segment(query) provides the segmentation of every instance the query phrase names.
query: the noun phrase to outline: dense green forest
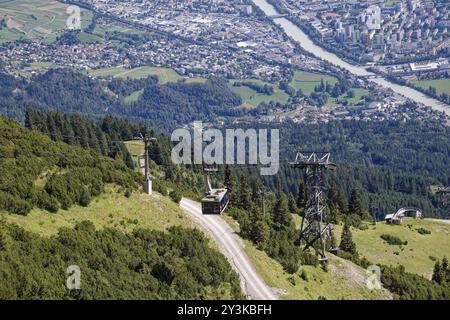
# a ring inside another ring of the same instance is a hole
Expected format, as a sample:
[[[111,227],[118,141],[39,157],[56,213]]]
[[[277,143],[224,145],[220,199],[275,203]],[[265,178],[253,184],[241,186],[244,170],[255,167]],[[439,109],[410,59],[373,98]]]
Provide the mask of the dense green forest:
[[[157,139],[151,142],[149,150],[150,168],[153,173],[154,185],[155,190],[165,195],[168,189],[174,189],[175,184],[178,191],[182,191],[186,194],[197,199],[203,192],[202,180],[200,168],[193,167],[189,168],[180,167],[173,164],[170,158],[172,143],[167,135],[155,133],[152,129],[142,125],[134,124],[125,119],[111,116],[106,116],[95,121],[88,118],[82,114],[76,113],[70,115],[55,111],[44,112],[34,109],[27,109],[25,113],[25,128],[49,136],[52,140],[64,142],[73,146],[89,149],[119,161],[123,161],[130,169],[134,169],[134,161],[124,143],[131,140],[140,139],[146,134]]]
[[[243,299],[238,276],[219,252],[210,248],[208,241],[200,231],[183,229],[178,227],[172,228],[167,232],[144,230],[137,230],[128,235],[113,229],[96,230],[91,222],[82,222],[74,228],[61,228],[58,235],[50,238],[39,237],[15,226],[8,225],[0,221],[0,295],[0,299],[77,299],[81,300],[104,299]],[[81,289],[68,290],[65,285],[69,275],[66,271],[71,264],[80,267],[82,285]]]
[[[341,121],[324,124],[310,124],[300,125],[287,122],[282,124],[273,124],[271,128],[280,130],[280,147],[282,160],[294,160],[297,151],[309,150],[326,151],[331,152],[333,161],[338,165],[338,171],[327,174],[328,186],[337,185],[348,198],[353,187],[361,189],[363,204],[368,210],[370,206],[379,218],[402,207],[409,206],[421,208],[427,216],[449,217],[450,211],[432,192],[431,186],[450,184],[450,128],[437,123],[413,121],[407,122],[383,122]],[[277,176],[262,177],[265,186],[273,191],[280,184],[286,193],[292,192],[296,196],[300,184],[303,179],[303,172],[284,165]],[[268,128],[265,126],[254,123],[240,126],[245,128]],[[258,176],[257,170],[245,168],[248,174],[254,177]]]
[[[211,120],[219,116],[229,117],[244,114],[244,110],[240,108],[241,98],[228,88],[226,80],[222,79],[211,79],[204,83],[188,83],[182,82],[162,84],[157,84],[154,77],[150,77],[144,80],[121,80],[117,79],[110,82],[92,79],[85,75],[65,69],[53,69],[43,74],[35,76],[29,81],[18,79],[5,74],[0,74],[0,112],[12,118],[23,121],[26,109],[30,107],[44,111],[57,110],[67,113],[78,112],[88,114],[91,118],[109,115],[115,115],[127,118],[136,122],[143,123],[156,129],[168,131],[195,120]],[[124,100],[128,95],[137,90],[143,90],[142,96],[135,102],[127,105]]]
[[[354,187],[360,190],[363,206],[380,219],[402,207],[408,206],[421,208],[427,217],[448,217],[448,209],[431,190],[431,186],[448,184],[449,168],[444,164],[450,162],[448,141],[450,137],[449,130],[444,126],[414,122],[401,124],[394,122],[376,123],[340,122],[320,125],[284,126],[278,128],[286,139],[281,140],[282,159],[291,159],[295,157],[294,150],[331,150],[333,159],[338,165],[338,171],[327,174],[328,186],[337,186],[347,198]],[[165,134],[156,134],[145,126],[133,124],[126,120],[109,116],[94,122],[78,114],[70,116],[64,115],[57,111],[51,111],[46,114],[33,109],[27,109],[25,117],[26,127],[48,135],[54,140],[61,141],[77,146],[89,147],[103,154],[116,159],[121,159],[132,169],[133,163],[129,154],[121,141],[130,140],[146,131],[159,138],[150,148],[150,158],[163,170],[167,181],[190,188],[199,195],[203,192],[203,182],[199,168],[185,168],[174,166],[169,158],[172,144]],[[290,193],[297,197],[300,184],[303,179],[303,172],[283,164],[277,176],[260,177],[256,168],[236,168],[237,174],[242,171],[254,179],[262,180],[265,187],[275,192],[279,184],[286,195]],[[303,137],[299,142],[294,141],[294,132]],[[380,143],[386,139],[394,143]],[[218,179],[225,179],[221,174]]]
[[[147,129],[136,125],[132,125],[126,120],[108,116],[102,119],[99,123],[90,121],[86,117],[76,113],[72,115],[63,114],[58,111],[49,111],[46,115],[41,111],[33,109],[27,109],[25,115],[25,128],[47,135],[54,141],[61,141],[73,146],[92,149],[105,156],[108,156],[114,159],[120,159],[124,161],[129,168],[134,169],[134,164],[132,158],[123,142],[128,141],[140,136],[145,133]]]

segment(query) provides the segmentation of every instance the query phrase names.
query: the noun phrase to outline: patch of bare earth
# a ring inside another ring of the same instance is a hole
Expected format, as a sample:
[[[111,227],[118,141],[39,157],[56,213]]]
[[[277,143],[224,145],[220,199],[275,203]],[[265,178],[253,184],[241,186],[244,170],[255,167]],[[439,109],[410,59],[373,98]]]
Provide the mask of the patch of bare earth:
[[[346,279],[350,282],[352,282],[358,286],[362,287],[366,287],[367,277],[363,269],[357,267],[351,262],[341,258],[334,256],[329,258],[334,263],[329,265],[329,271],[330,271],[338,276]],[[382,288],[383,294],[387,299],[392,300],[393,298],[391,293],[387,289]]]

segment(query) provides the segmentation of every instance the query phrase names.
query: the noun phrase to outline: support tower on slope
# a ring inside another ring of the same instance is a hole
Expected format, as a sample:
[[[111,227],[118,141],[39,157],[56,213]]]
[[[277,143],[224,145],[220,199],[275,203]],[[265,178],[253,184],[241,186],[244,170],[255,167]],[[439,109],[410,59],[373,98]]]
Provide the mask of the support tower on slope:
[[[156,141],[157,141],[157,139],[149,136],[150,135],[146,134],[142,138],[144,142],[145,146],[145,150],[144,157],[145,161],[143,189],[144,189],[144,193],[149,194],[147,195],[152,195],[152,182],[150,174],[149,165],[149,153],[150,143]]]
[[[304,251],[312,247],[315,250],[321,261],[327,262],[326,249],[326,240],[331,235],[332,227],[326,220],[326,201],[324,181],[324,174],[326,170],[336,170],[337,166],[330,161],[330,153],[326,152],[299,152],[296,157],[295,161],[290,163],[294,168],[298,168],[305,171],[305,181],[307,198],[302,219],[299,240],[299,245],[305,244]]]

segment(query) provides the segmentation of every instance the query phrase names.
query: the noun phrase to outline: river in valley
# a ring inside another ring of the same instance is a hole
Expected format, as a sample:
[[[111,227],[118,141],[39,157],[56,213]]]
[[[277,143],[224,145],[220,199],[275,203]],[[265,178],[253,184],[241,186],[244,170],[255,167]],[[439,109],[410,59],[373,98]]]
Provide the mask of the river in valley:
[[[344,69],[357,76],[368,76],[375,75],[374,73],[370,72],[365,68],[361,66],[351,64],[338,57],[337,55],[328,51],[317,45],[310,39],[308,35],[292,22],[286,18],[277,18],[272,20],[283,29],[288,36],[298,42],[303,49],[318,57]],[[447,115],[450,115],[450,107],[445,104],[418,91],[410,87],[397,84],[389,81],[384,78],[378,77],[379,78],[369,79],[369,80],[383,87],[392,89],[394,91],[416,102],[421,103],[435,110],[441,111],[445,111]],[[274,7],[265,0],[251,0],[268,16],[275,16],[280,14]]]

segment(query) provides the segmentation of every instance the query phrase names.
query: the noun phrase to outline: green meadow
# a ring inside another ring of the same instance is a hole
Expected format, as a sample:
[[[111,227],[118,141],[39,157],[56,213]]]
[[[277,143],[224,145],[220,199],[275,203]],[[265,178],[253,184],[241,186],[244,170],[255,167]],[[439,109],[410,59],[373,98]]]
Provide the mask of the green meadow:
[[[423,89],[429,89],[429,87],[433,87],[435,88],[438,95],[440,95],[444,93],[446,93],[450,95],[450,77],[445,79],[429,80],[411,81],[412,84],[419,87]]]
[[[320,267],[306,266],[300,266],[299,270],[293,275],[286,273],[280,263],[275,260],[270,258],[265,252],[258,249],[249,241],[243,239],[245,246],[245,251],[257,273],[261,276],[267,285],[277,289],[281,299],[294,300],[316,300],[320,297],[328,299],[341,300],[353,300],[368,299],[379,300],[392,299],[390,293],[383,289],[371,291],[366,287],[366,271],[350,262],[334,256],[330,256],[328,271],[324,271]],[[240,228],[236,221],[229,216],[225,215],[224,218],[233,230],[239,232]],[[296,223],[299,223],[299,219],[296,215]]]
[[[419,219],[405,218],[402,225],[391,225],[381,222],[375,226],[369,225],[367,230],[361,230],[352,228],[353,238],[356,244],[359,253],[373,263],[377,263],[395,266],[400,265],[404,265],[407,271],[419,274],[427,277],[431,277],[436,258],[441,260],[445,256],[450,259],[450,224],[445,223],[429,219]],[[395,236],[409,243],[406,245],[390,245],[380,238],[382,234],[387,234]],[[339,240],[342,226],[335,226],[336,236]],[[423,228],[431,232],[431,234],[420,234],[417,230]]]
[[[113,67],[94,70],[89,71],[88,74],[92,76],[99,77],[127,78],[134,79],[141,79],[146,78],[149,76],[156,76],[158,79],[158,83],[163,84],[171,82],[176,82],[185,79],[172,69],[167,68],[144,66],[134,68],[129,69],[122,67]],[[203,82],[207,80],[198,78],[192,78],[184,80],[189,83],[198,82]]]
[[[289,99],[289,95],[282,90],[276,85],[254,79],[246,79],[245,82],[253,82],[260,85],[269,85],[274,89],[274,93],[272,95],[268,95],[256,92],[256,91],[246,86],[235,87],[233,84],[239,81],[235,80],[231,80],[229,83],[229,87],[233,92],[237,94],[241,97],[243,102],[243,106],[249,108],[254,108],[263,102],[270,103],[268,102],[283,103],[281,104],[287,103]]]
[[[306,95],[310,95],[314,90],[316,86],[320,84],[322,80],[332,85],[336,84],[338,80],[334,77],[328,75],[316,73],[307,72],[303,71],[296,71],[292,80],[290,83],[290,86],[297,90],[301,90]]]

